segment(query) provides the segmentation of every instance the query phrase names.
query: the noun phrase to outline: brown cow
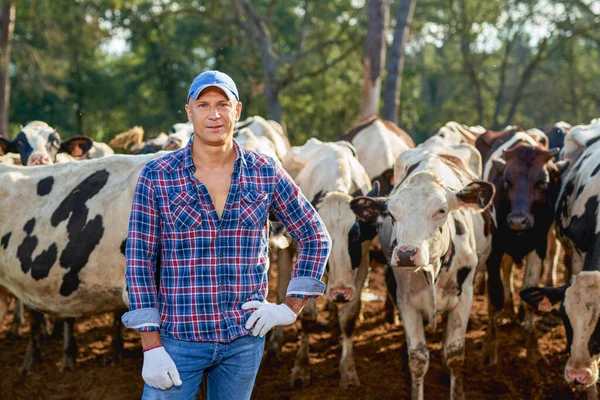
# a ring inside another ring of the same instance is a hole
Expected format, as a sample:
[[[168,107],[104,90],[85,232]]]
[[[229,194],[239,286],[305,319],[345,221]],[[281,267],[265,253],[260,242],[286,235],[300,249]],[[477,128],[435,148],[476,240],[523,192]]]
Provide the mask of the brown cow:
[[[511,277],[513,263],[520,264],[526,259],[524,288],[538,286],[543,261],[547,250],[547,235],[554,218],[554,209],[560,185],[560,177],[568,165],[568,161],[554,163],[553,159],[559,149],[548,150],[547,144],[539,144],[539,137],[534,138],[525,132],[513,131],[499,136],[495,132],[482,135],[480,143],[490,144],[486,154],[492,154],[484,170],[484,179],[493,183],[496,188],[496,195],[494,199],[498,228],[494,235],[491,254],[487,262],[488,275],[489,323],[484,349],[484,360],[494,365],[497,361],[496,324],[497,313],[505,306],[514,313],[512,306]],[[525,324],[528,361],[537,362],[541,356],[535,333],[533,315],[529,310],[525,310]],[[503,157],[494,158],[499,152]],[[500,277],[502,269],[504,280]],[[503,144],[498,145],[496,139]]]

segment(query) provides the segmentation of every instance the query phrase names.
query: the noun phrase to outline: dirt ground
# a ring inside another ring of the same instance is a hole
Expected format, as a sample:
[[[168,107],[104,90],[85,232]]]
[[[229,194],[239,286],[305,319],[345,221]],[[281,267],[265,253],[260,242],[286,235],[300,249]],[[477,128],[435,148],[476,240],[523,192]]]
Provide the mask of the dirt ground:
[[[338,366],[342,346],[329,344],[329,333],[323,329],[311,339],[311,357],[312,381],[309,387],[292,389],[289,385],[289,375],[299,343],[299,324],[287,328],[281,363],[265,358],[259,373],[253,395],[254,399],[302,400],[307,399],[410,399],[410,375],[403,365],[400,348],[406,342],[402,326],[386,323],[384,319],[384,288],[382,267],[370,271],[368,292],[375,300],[363,303],[363,320],[358,323],[354,340],[354,354],[361,387],[340,390]],[[7,318],[0,330],[0,399],[140,399],[143,385],[141,377],[142,357],[140,343],[135,332],[124,331],[125,347],[122,364],[105,365],[110,350],[112,314],[79,319],[75,327],[79,353],[76,370],[60,374],[57,369],[61,359],[62,340],[50,338],[43,340],[42,362],[30,376],[22,376],[17,373],[25,353],[29,331],[24,327],[20,338],[6,338],[11,317]],[[556,312],[538,318],[538,330],[542,352],[548,357],[550,364],[541,361],[536,365],[529,365],[525,358],[523,329],[519,324],[506,322],[499,326],[499,364],[495,367],[483,366],[480,361],[480,356],[487,318],[487,299],[483,296],[475,296],[466,342],[466,356],[464,385],[467,399],[576,399],[580,397],[569,388],[562,375],[567,356],[563,352],[566,342],[564,329]],[[440,323],[437,330],[427,334],[430,351],[430,366],[426,377],[425,399],[449,399],[449,374],[441,359],[442,328]],[[326,322],[327,312],[321,311],[319,318]],[[320,298],[321,309],[326,310]]]

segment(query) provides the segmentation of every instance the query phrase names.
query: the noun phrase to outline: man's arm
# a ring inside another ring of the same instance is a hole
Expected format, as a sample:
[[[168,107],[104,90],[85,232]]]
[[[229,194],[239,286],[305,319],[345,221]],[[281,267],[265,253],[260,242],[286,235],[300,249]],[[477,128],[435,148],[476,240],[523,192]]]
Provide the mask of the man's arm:
[[[275,167],[278,180],[272,199],[270,209],[279,221],[283,223],[289,233],[298,243],[298,256],[292,272],[292,277],[288,286],[286,301],[291,298],[305,299],[322,295],[326,286],[321,280],[331,248],[331,239],[318,213],[305,197],[289,175],[280,165],[276,164]],[[301,309],[305,302],[292,305]]]
[[[125,252],[126,264],[126,271],[125,276],[129,293],[130,311],[123,315],[122,320],[125,326],[140,332],[158,331],[160,324],[160,316],[157,304],[157,295],[155,275],[160,231],[160,214],[156,204],[154,194],[153,171],[145,166],[140,175],[134,193],[129,223],[129,228]],[[149,341],[145,338],[142,343]]]

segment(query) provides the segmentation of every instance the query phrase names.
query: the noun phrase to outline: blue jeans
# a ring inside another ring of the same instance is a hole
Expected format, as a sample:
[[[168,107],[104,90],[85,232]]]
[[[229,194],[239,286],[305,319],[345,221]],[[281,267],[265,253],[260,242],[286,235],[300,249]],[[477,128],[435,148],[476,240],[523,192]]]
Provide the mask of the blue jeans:
[[[237,339],[229,343],[205,342],[193,342],[178,340],[161,335],[163,346],[176,365],[182,381],[182,386],[173,386],[166,390],[155,389],[145,384],[142,399],[147,400],[162,399],[193,400],[198,392],[204,373],[206,373],[208,400],[226,400],[249,399],[251,395],[263,354],[265,338],[248,335]]]

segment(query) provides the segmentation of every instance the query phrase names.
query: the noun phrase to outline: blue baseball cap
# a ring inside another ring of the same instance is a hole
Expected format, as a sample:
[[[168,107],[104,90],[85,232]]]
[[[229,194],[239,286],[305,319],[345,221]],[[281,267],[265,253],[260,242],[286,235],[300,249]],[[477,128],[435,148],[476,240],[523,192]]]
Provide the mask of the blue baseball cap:
[[[239,97],[237,88],[233,80],[225,73],[216,70],[204,71],[196,77],[190,86],[188,93],[187,101],[189,102],[190,98],[197,99],[200,93],[205,89],[212,86],[220,88],[226,95],[230,99],[236,98],[239,102]]]

